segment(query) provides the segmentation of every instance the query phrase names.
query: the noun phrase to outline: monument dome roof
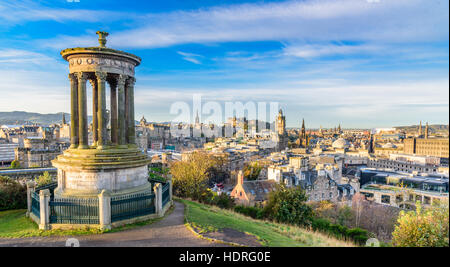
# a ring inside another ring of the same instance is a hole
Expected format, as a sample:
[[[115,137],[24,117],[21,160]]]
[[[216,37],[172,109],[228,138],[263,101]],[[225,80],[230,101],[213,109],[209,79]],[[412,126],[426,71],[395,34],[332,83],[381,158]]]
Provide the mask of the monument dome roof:
[[[124,58],[131,60],[135,63],[135,67],[139,65],[141,61],[141,58],[133,54],[118,50],[106,47],[106,38],[109,34],[105,32],[98,31],[97,33],[99,36],[98,40],[100,45],[97,47],[82,47],[68,48],[61,51],[60,53],[65,60],[67,60],[69,56],[73,55],[82,54],[88,54],[92,55],[93,54],[110,56],[115,57],[113,56]]]

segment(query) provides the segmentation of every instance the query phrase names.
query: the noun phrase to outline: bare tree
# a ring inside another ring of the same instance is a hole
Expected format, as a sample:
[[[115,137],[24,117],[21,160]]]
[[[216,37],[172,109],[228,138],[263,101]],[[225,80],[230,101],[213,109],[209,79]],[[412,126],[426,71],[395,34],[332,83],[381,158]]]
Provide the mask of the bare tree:
[[[352,207],[355,213],[355,226],[358,227],[360,226],[361,214],[362,214],[365,200],[365,196],[359,192],[355,194],[352,199]]]

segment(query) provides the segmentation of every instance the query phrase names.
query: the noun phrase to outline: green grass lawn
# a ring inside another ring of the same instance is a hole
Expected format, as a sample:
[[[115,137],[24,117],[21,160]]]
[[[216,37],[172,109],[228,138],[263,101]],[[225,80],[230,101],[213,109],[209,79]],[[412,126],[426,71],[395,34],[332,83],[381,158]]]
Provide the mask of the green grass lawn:
[[[224,228],[230,228],[256,236],[264,246],[285,247],[297,247],[312,246],[317,247],[340,246],[355,246],[353,243],[336,239],[320,233],[310,231],[299,227],[281,224],[260,220],[256,220],[229,210],[221,209],[217,207],[202,204],[186,200],[180,199],[178,200],[185,204],[186,208],[185,212],[187,221],[192,225],[204,231],[212,231]]]
[[[22,209],[20,210],[12,210],[4,211],[0,212],[0,237],[8,237],[11,235],[13,236],[20,233],[24,234],[38,230],[38,226],[31,220],[25,216],[26,210]]]
[[[63,230],[39,230],[37,224],[29,218],[26,217],[26,210],[23,209],[19,210],[0,211],[0,238],[17,238],[26,237],[49,236],[72,236],[93,234],[97,234],[117,232],[127,230],[146,225],[159,221],[170,214],[173,210],[172,206],[166,213],[163,218],[156,218],[141,222],[130,224],[109,230],[104,231],[96,229],[85,229]]]
[[[95,229],[75,230],[48,230],[50,231],[39,230],[37,224],[29,218],[26,217],[26,210],[10,210],[6,211],[0,211],[0,238],[18,238],[25,237],[48,236],[54,236],[77,235],[81,235],[102,233],[103,231]]]

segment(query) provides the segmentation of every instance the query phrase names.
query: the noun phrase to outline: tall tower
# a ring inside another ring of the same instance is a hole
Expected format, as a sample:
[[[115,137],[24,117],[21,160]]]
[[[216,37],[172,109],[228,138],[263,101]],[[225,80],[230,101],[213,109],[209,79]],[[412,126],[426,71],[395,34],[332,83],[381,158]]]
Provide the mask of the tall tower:
[[[422,121],[420,121],[419,127],[418,131],[419,129],[418,133],[418,136],[421,137],[422,135]]]
[[[368,153],[370,154],[374,153],[374,142],[373,138],[372,133],[369,133],[369,142]]]
[[[277,129],[278,135],[283,135],[283,137],[286,133],[285,124],[285,116],[283,114],[282,110],[280,109],[278,114],[276,127]]]
[[[243,126],[244,130],[244,133],[247,133],[248,131],[248,119],[247,121],[246,117],[244,117],[244,128]]]
[[[237,120],[236,116],[235,114],[232,120],[233,132],[233,137],[237,136],[236,135],[237,130],[236,132]]]
[[[302,122],[301,135],[302,139],[306,137],[306,131],[304,118],[303,117]]]
[[[196,125],[200,124],[199,114],[198,113],[198,109],[196,113],[195,123]]]
[[[280,108],[276,123],[277,136],[278,144],[278,151],[280,151],[286,149],[288,146],[288,137],[286,131],[285,117],[283,114],[282,110]]]
[[[63,112],[62,117],[62,125],[65,125],[66,124],[65,115]]]
[[[426,122],[425,133],[425,139],[428,139],[429,133],[429,127],[428,122]]]

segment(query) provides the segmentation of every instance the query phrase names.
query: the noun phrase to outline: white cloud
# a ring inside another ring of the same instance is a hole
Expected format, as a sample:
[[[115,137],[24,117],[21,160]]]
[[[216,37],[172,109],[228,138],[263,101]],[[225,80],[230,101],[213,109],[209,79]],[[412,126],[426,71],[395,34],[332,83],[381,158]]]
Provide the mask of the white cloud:
[[[0,48],[0,63],[4,66],[7,64],[14,64],[14,68],[19,69],[32,65],[45,66],[49,66],[49,64],[56,65],[61,64],[55,60],[55,59],[44,54],[31,51],[18,49],[4,48],[5,49]]]
[[[55,21],[59,22],[70,21],[77,21],[92,22],[116,20],[128,18],[133,15],[122,12],[99,10],[76,9],[56,8],[47,7],[40,5],[34,1],[26,0],[16,1],[18,0],[3,0],[0,4],[0,25],[7,25],[9,26],[29,21]]]
[[[176,88],[159,88],[142,85],[136,90],[136,112],[147,116],[156,113],[170,121],[169,109],[171,104],[181,100],[191,105],[193,94],[202,94],[203,104],[208,101],[218,101],[223,107],[225,101],[240,101],[244,103],[248,101],[279,102],[281,106],[285,107],[289,125],[293,125],[301,114],[310,119],[314,125],[318,127],[320,123],[327,126],[334,121],[346,121],[348,126],[375,126],[413,123],[420,118],[425,118],[440,123],[448,123],[449,97],[448,88],[449,80],[399,82],[380,82],[372,84],[348,84],[344,81],[336,80],[332,83],[326,80],[323,84],[313,85],[299,85],[253,88],[243,87],[231,89],[223,88],[212,90],[208,88],[185,90],[180,90]]]
[[[177,51],[178,54],[183,56],[183,59],[192,63],[197,64],[201,64],[200,60],[198,58],[203,56],[191,53],[188,53],[180,51]]]
[[[190,11],[179,11],[161,14],[150,14],[139,16],[133,29],[117,32],[111,35],[109,44],[114,47],[139,47],[143,48],[162,47],[187,43],[210,43],[244,41],[326,41],[349,40],[387,42],[420,42],[448,40],[448,1],[433,2],[422,0],[408,0],[386,1],[376,3],[369,3],[364,0],[307,0],[305,1],[292,1],[263,4],[251,4],[235,5]],[[76,37],[60,36],[50,42],[42,43],[45,45],[58,48],[84,44],[92,41],[93,36],[80,36]]]
[[[381,46],[362,44],[364,45],[327,44],[305,44],[303,45],[289,45],[284,48],[284,54],[287,56],[293,56],[301,58],[311,58],[324,56],[337,55],[359,54],[379,52],[383,47]]]

